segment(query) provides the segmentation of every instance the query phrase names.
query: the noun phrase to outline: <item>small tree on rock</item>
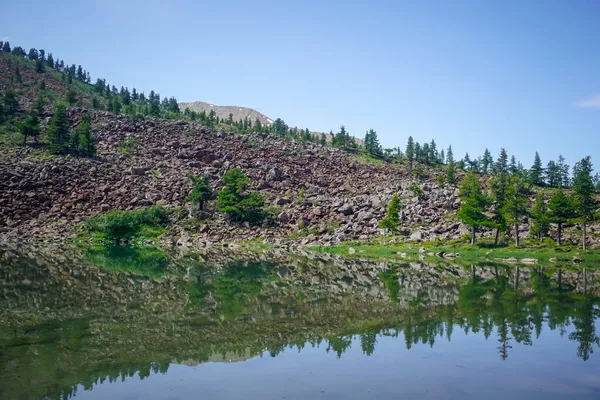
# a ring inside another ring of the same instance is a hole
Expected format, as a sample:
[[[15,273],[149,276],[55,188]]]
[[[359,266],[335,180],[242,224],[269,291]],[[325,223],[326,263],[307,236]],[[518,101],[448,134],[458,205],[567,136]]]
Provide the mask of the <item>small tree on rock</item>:
[[[191,202],[190,217],[198,217],[201,211],[203,211],[206,201],[211,199],[213,195],[213,192],[209,181],[207,177],[198,177],[190,176],[189,179],[194,185],[192,189],[186,199]]]
[[[399,199],[397,193],[395,193],[387,207],[386,216],[381,220],[380,227],[394,233],[396,232],[400,223],[400,204]]]

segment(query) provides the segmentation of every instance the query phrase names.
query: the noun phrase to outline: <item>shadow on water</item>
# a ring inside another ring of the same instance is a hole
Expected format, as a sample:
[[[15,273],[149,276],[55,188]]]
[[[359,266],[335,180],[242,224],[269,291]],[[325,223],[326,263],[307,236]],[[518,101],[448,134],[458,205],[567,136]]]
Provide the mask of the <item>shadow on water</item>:
[[[275,357],[286,350],[320,346],[340,359],[356,339],[366,357],[375,354],[381,337],[399,338],[407,349],[422,344],[433,347],[441,339],[449,341],[458,329],[461,335],[480,335],[497,341],[497,358],[506,360],[518,345],[534,346],[544,330],[558,331],[564,340],[577,343],[577,358],[587,362],[600,344],[595,322],[599,316],[600,273],[589,268],[509,267],[505,265],[464,266],[418,262],[387,262],[343,259],[332,256],[296,256],[239,254],[233,257],[227,254],[166,254],[159,250],[116,247],[90,250],[56,248],[24,250],[0,249],[0,398],[69,398],[79,390],[91,390],[95,385],[136,376],[143,379],[153,374],[165,373],[172,363],[192,365],[208,361],[239,361],[265,354]]]

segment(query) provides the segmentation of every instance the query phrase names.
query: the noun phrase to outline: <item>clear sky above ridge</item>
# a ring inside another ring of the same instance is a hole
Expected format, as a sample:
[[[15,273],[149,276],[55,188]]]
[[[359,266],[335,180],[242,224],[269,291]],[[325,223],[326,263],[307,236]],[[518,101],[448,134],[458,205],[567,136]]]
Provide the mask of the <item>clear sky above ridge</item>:
[[[201,100],[220,105],[248,106],[291,125],[327,132],[344,124],[352,135],[362,137],[369,127],[376,130],[384,147],[404,146],[410,134],[419,142],[435,140],[442,148],[452,144],[456,157],[481,155],[487,146],[496,157],[502,146],[529,167],[537,149],[544,163],[562,153],[570,164],[589,154],[599,170],[600,166],[600,1],[310,1],[126,1],[61,1],[59,5],[37,0],[4,1],[0,15],[0,38],[25,48],[43,48],[69,63],[80,64],[95,77],[106,78],[111,85],[134,87],[147,93],[152,89],[182,101]]]

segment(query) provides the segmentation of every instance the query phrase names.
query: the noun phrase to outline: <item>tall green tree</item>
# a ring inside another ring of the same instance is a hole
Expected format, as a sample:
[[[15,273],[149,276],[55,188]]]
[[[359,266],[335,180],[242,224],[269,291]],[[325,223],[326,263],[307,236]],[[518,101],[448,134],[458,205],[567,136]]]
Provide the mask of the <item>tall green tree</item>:
[[[560,171],[558,165],[554,160],[550,160],[547,164],[546,169],[546,182],[548,186],[553,187],[560,187],[561,178]]]
[[[208,179],[206,176],[200,177],[190,176],[189,178],[193,185],[193,187],[186,199],[191,203],[190,213],[190,217],[198,217],[201,211],[203,211],[205,203],[212,198],[213,192]]]
[[[493,159],[491,154],[489,150],[486,148],[484,152],[484,153],[481,164],[482,169],[482,173],[487,175],[490,171],[490,168],[493,164]]]
[[[538,192],[536,196],[536,200],[531,215],[532,222],[531,225],[531,234],[535,236],[542,242],[544,238],[548,233],[550,226],[550,217],[544,197],[542,192]]]
[[[559,188],[560,187],[566,187],[570,186],[570,182],[569,175],[570,167],[566,162],[565,158],[561,155],[559,155],[557,164],[559,172],[560,178]]]
[[[592,175],[592,165],[590,156],[587,156],[575,164],[573,171],[573,184],[574,204],[578,219],[582,221],[583,235],[583,249],[586,250],[587,234],[587,225],[597,219],[597,203],[594,196],[595,188]]]
[[[575,209],[572,200],[567,196],[562,188],[559,188],[553,195],[548,204],[550,221],[557,224],[557,241],[558,245],[562,245],[562,228],[563,224],[568,222],[576,216]]]
[[[4,115],[10,118],[14,117],[19,111],[19,105],[17,93],[13,90],[6,90],[3,95],[3,111]]]
[[[409,172],[411,172],[413,168],[413,164],[415,155],[415,148],[414,141],[412,136],[409,136],[406,148],[405,154],[409,163]]]
[[[66,106],[62,103],[57,103],[54,108],[54,112],[52,117],[50,120],[48,129],[46,133],[47,137],[49,151],[54,154],[60,154],[66,152],[68,148],[70,139],[69,127],[66,109]]]
[[[538,152],[536,151],[534,161],[530,170],[528,174],[529,182],[534,185],[538,186],[542,186],[544,182],[543,178],[544,170],[543,172],[542,162]]]
[[[400,204],[399,199],[397,193],[394,193],[390,202],[387,207],[386,216],[381,220],[380,227],[388,230],[393,233],[397,232],[397,230],[400,224]]]
[[[446,173],[447,183],[450,185],[454,185],[455,181],[455,164],[453,156],[452,148],[450,145],[447,152],[447,160]]]
[[[505,207],[507,196],[508,178],[506,174],[504,174],[492,178],[490,182],[491,193],[492,217],[493,226],[496,230],[495,237],[495,245],[498,245],[500,233],[505,232],[508,228],[508,224],[505,213]]]
[[[518,247],[520,243],[519,230],[519,225],[522,218],[527,215],[528,195],[528,189],[520,177],[515,176],[510,179],[507,187],[506,196],[506,202],[504,206],[504,212],[509,223],[514,226],[515,244]]]
[[[31,112],[24,120],[19,122],[16,124],[17,128],[23,137],[23,145],[25,146],[27,143],[27,137],[36,137],[40,135],[41,130],[39,122],[39,118],[35,112]]]
[[[459,189],[459,196],[461,203],[457,216],[463,223],[471,228],[472,233],[471,240],[471,245],[475,244],[477,228],[484,226],[489,226],[489,221],[485,213],[485,209],[488,202],[488,199],[482,191],[479,179],[474,172],[470,171],[461,182]]]
[[[72,88],[69,88],[66,93],[65,98],[66,102],[71,106],[72,106],[78,101],[76,93]]]
[[[495,175],[500,175],[509,173],[508,172],[508,156],[506,150],[502,148],[499,156],[494,166],[494,171]]]
[[[80,123],[71,139],[71,151],[75,154],[86,157],[92,157],[96,155],[96,145],[92,134],[91,125],[91,118],[89,112],[82,115]]]

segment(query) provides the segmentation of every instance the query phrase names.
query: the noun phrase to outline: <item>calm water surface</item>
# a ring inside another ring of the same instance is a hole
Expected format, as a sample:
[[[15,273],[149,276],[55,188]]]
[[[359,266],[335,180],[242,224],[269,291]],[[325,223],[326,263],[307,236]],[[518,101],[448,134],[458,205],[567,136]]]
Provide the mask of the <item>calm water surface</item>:
[[[120,248],[85,251],[56,246],[52,247],[0,247],[0,399],[396,399],[403,398],[484,399],[600,399],[599,316],[600,274],[596,269],[570,266],[552,267],[440,264],[421,262],[380,262],[322,257],[242,254],[166,255],[157,250]]]

